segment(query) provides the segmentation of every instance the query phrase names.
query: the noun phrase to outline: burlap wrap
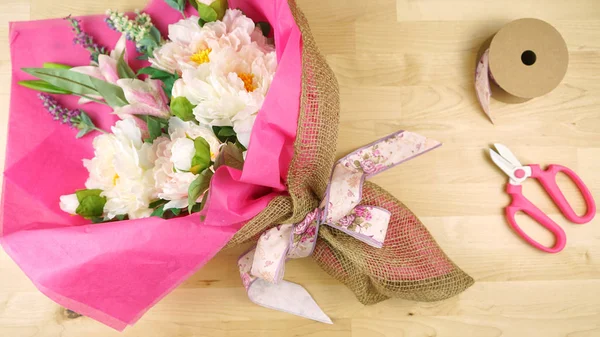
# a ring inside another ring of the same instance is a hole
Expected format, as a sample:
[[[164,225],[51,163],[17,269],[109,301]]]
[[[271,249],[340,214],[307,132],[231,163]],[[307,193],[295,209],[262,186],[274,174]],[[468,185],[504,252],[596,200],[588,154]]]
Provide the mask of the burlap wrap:
[[[318,243],[312,256],[323,269],[335,278],[349,287],[363,304],[372,304],[394,297],[420,301],[437,301],[457,295],[473,284],[473,279],[456,266],[443,252],[417,217],[399,201],[377,185],[367,182],[364,187],[362,204],[384,207],[391,212],[392,216],[383,248],[379,249],[371,247],[329,226],[320,226]],[[299,222],[319,205],[321,199],[325,193],[335,158],[340,106],[338,84],[335,76],[316,46],[306,19],[293,0],[289,0],[290,8],[302,34],[303,45],[302,66],[302,93],[297,136],[295,142],[295,153],[289,169],[288,182],[289,196],[274,198],[267,208],[250,221],[232,238],[227,247],[231,247],[256,239],[265,230],[278,224]]]

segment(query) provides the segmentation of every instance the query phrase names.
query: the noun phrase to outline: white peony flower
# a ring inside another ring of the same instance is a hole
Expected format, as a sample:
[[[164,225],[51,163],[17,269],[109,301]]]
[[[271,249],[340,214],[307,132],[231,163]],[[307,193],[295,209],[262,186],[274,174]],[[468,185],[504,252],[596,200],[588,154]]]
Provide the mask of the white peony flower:
[[[91,189],[99,189],[104,191],[100,194],[108,199],[104,208],[105,218],[111,219],[118,215],[128,215],[131,220],[150,216],[152,211],[148,206],[155,197],[154,179],[151,170],[156,157],[152,150],[152,145],[142,142],[142,133],[133,119],[126,119],[117,122],[112,129],[112,133],[99,135],[93,141],[95,156],[90,160],[83,161],[90,174],[85,187]]]
[[[171,153],[172,151],[171,161],[176,169],[182,171],[189,171],[191,168],[191,162],[196,150],[195,149],[193,140],[186,138],[177,138],[172,144]]]
[[[177,117],[172,117],[169,121],[169,125],[168,130],[171,140],[175,142],[179,139],[183,139],[194,140],[199,137],[204,138],[210,146],[211,160],[215,160],[218,154],[221,143],[216,137],[211,129],[202,125],[199,125],[192,122],[186,122]],[[191,160],[190,156],[190,166],[191,164]],[[193,140],[192,145],[193,147]]]
[[[61,210],[67,213],[74,215],[76,215],[76,211],[79,206],[79,202],[77,197],[76,194],[70,194],[68,195],[64,195],[60,197],[60,206]]]
[[[173,145],[172,141],[165,137],[158,137],[153,144],[157,158],[153,170],[153,174],[158,194],[158,198],[170,201],[164,207],[164,209],[180,209],[188,206],[188,189],[190,184],[196,179],[195,175],[189,172],[176,171],[170,157],[172,156],[171,150]]]
[[[196,179],[196,175],[189,172],[195,151],[193,139],[200,137],[204,138],[208,143],[210,147],[212,161],[214,161],[219,150],[220,143],[211,130],[203,126],[198,125],[192,122],[186,122],[176,117],[172,117],[169,121],[169,133],[170,139],[165,137],[160,137],[155,140],[153,144],[153,149],[157,157],[153,171],[153,175],[158,198],[169,201],[163,209],[184,208],[188,206],[188,189],[190,184]]]
[[[274,48],[263,35],[261,29],[255,26],[254,22],[237,9],[228,9],[221,21],[207,23],[202,27],[198,26],[198,16],[193,16],[170,25],[168,37],[170,41],[155,50],[153,56],[149,61],[156,68],[170,72],[180,74],[185,69],[192,69],[204,66],[216,58],[210,55],[214,51],[224,48],[233,48],[236,52],[245,46],[254,45],[264,53],[273,52]]]
[[[211,52],[215,55],[209,67],[183,70],[182,83],[177,83],[177,91],[182,94],[193,104],[197,105],[193,112],[196,119],[202,124],[213,126],[233,126],[235,131],[243,134],[238,138],[244,146],[248,147],[250,135],[255,118],[264,101],[276,69],[276,56],[274,52],[265,54],[255,45],[244,46],[238,53],[232,48],[226,48]]]

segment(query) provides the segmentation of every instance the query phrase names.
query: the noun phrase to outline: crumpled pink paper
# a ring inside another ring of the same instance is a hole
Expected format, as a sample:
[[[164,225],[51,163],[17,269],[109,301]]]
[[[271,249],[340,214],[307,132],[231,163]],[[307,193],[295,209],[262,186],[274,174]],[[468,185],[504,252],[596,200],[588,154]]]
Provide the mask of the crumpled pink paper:
[[[72,45],[73,34],[68,23],[61,19],[11,23],[9,36],[12,65],[12,78],[9,126],[0,221],[0,241],[5,250],[43,293],[61,305],[119,330],[134,323],[153,305],[201,267],[217,253],[246,221],[256,215],[277,195],[284,193],[288,167],[292,157],[298,117],[301,76],[301,36],[285,0],[229,0],[230,8],[239,8],[256,21],[269,21],[274,29],[279,65],[277,73],[253,131],[243,172],[229,168],[220,168],[213,178],[210,203],[205,210],[206,220],[201,224],[199,214],[168,220],[154,218],[98,224],[62,212],[59,207],[59,196],[83,187],[88,174],[80,160],[93,157],[92,135],[76,141],[75,130],[52,120],[33,91],[17,85],[20,80],[31,79],[19,68],[26,67],[41,67],[44,61],[86,66],[89,62],[89,54],[79,46]],[[84,29],[95,37],[99,43],[112,48],[120,35],[107,28],[101,16],[82,17]],[[161,0],[153,0],[145,10],[165,35],[168,24],[180,20],[180,15]],[[84,108],[100,128],[108,130],[117,119],[108,108],[97,104],[88,104]],[[129,63],[136,69],[145,64],[135,59],[134,45],[128,43]],[[76,107],[77,97],[60,97],[60,102],[69,107]]]

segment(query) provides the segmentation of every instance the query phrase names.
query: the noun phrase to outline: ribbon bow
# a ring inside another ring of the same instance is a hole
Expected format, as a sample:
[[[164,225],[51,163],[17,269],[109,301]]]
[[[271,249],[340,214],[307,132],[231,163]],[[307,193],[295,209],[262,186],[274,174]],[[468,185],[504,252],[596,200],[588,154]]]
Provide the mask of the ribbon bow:
[[[388,210],[375,206],[361,205],[363,180],[440,146],[440,143],[411,132],[399,131],[355,151],[339,160],[334,167],[325,196],[318,208],[311,212],[298,224],[282,224],[268,230],[261,235],[255,247],[241,256],[238,261],[241,278],[251,301],[262,306],[330,324],[331,320],[319,307],[308,292],[300,285],[283,280],[286,259],[309,257],[314,250],[320,225],[326,225],[337,229],[371,246],[378,248],[383,246],[391,215]]]

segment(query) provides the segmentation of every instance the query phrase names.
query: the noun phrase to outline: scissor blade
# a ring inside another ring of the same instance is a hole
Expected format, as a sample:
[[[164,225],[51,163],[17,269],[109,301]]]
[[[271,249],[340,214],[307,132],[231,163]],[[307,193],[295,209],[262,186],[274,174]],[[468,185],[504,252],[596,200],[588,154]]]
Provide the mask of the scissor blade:
[[[501,144],[496,143],[494,145],[499,154],[507,160],[513,165],[517,167],[523,166],[513,153],[505,146]]]
[[[490,154],[493,161],[504,173],[510,177],[512,177],[512,176],[515,166],[506,159],[492,149],[490,149]]]

